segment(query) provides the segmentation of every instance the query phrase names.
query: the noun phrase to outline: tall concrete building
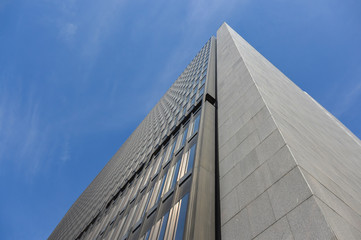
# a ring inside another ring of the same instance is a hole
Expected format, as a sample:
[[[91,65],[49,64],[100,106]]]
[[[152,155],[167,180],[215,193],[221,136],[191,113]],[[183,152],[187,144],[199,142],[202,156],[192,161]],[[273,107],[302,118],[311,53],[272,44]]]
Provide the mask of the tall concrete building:
[[[305,92],[301,90],[225,23],[204,46],[157,104],[72,206],[48,239],[242,239],[246,240],[281,239],[330,239],[361,240],[361,141]]]

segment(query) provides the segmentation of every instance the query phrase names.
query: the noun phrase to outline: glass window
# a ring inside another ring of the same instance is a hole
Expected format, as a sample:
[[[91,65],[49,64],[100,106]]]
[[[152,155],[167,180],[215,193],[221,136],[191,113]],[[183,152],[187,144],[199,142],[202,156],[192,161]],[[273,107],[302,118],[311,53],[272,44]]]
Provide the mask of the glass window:
[[[124,199],[123,206],[124,207],[127,205],[129,200],[134,188],[134,184],[132,185],[128,188],[128,190],[125,195]]]
[[[152,176],[153,176],[159,171],[157,171],[159,167],[160,163],[162,157],[161,156],[157,156],[159,157],[155,157],[157,158],[155,159],[153,164],[154,164],[152,168],[153,168]]]
[[[189,157],[187,167],[187,171],[185,172],[188,172],[192,170],[193,169],[195,154],[195,148],[196,144],[194,144],[189,151],[190,153],[189,152]]]
[[[197,88],[194,88],[192,96],[193,95],[195,95],[197,91]]]
[[[120,210],[124,207],[125,197],[124,198],[123,196],[119,198],[119,201],[114,204],[114,210],[112,214],[112,216],[113,216],[111,221],[109,222],[115,221],[118,215]]]
[[[127,196],[128,194],[128,200],[132,200],[131,196],[132,198],[135,191],[136,193],[136,186],[137,186],[135,182],[136,180],[136,179],[130,184],[132,184],[131,188],[128,193]]]
[[[160,219],[160,221],[159,219],[155,225],[153,225],[153,226],[149,232],[149,235],[147,232],[147,235],[145,239],[150,240],[156,240],[158,239],[158,235],[161,224],[162,219]]]
[[[147,171],[143,180],[142,187],[144,187],[148,182],[150,175],[150,174],[152,171],[153,165],[150,164],[148,168],[145,170]]]
[[[148,240],[150,235],[151,230],[149,230],[143,238],[144,240]]]
[[[139,204],[139,212],[138,210],[135,220],[134,224],[135,223],[136,223],[144,216],[145,210],[146,209],[149,202],[149,196],[151,195],[151,191],[150,191],[146,193],[143,197],[140,203]]]
[[[183,147],[185,145],[187,138],[188,129],[188,125],[187,125],[183,133],[183,136],[182,141],[180,147]]]
[[[177,138],[175,137],[173,144],[172,144],[170,152],[168,158],[167,162],[171,160],[173,156],[175,147],[176,146],[176,142]]]
[[[159,240],[163,240],[165,235],[166,227],[168,222],[169,216],[169,210],[162,218],[161,228],[160,229],[158,238]]]
[[[195,150],[196,144],[194,144],[188,151],[183,154],[179,172],[178,176],[178,180],[184,176],[187,173],[193,169],[194,160],[195,154]]]
[[[133,198],[137,195],[139,187],[141,183],[144,176],[144,175],[141,176],[133,180],[137,182],[134,183],[134,186],[135,184],[133,192],[130,199],[133,200]]]
[[[167,177],[165,181],[164,187],[163,189],[162,196],[170,189],[170,185],[172,176],[174,175],[175,165],[173,166],[168,170]]]
[[[117,229],[116,232],[113,232],[114,236],[114,238],[111,234],[109,237],[109,239],[118,239],[121,232],[123,228],[123,223],[124,225],[125,220],[127,217],[127,215],[122,218],[121,219],[118,224],[119,225],[115,226],[115,229]]]
[[[186,105],[183,109],[182,116],[185,116],[187,108],[186,109]]]
[[[164,186],[167,175],[167,172],[163,177],[161,185],[159,191],[158,195],[156,199],[156,202],[154,203],[158,203],[158,202],[162,195],[162,191]]]
[[[206,63],[203,68],[203,71],[206,71],[208,66]]]
[[[183,134],[182,136],[182,133],[178,135],[177,138],[176,140],[175,138],[176,143],[175,150],[178,150],[180,147],[181,142]]]
[[[193,126],[192,135],[197,132],[199,128],[200,118],[200,114],[198,114],[194,120]]]
[[[149,203],[148,210],[158,203],[159,200],[161,196],[162,190],[164,186],[165,180],[167,176],[167,174],[165,174],[164,177],[157,182],[153,189],[153,192]]]
[[[205,77],[207,73],[207,71],[205,69],[202,74],[202,76],[204,76]]]
[[[130,226],[132,226],[133,222],[133,217],[135,213],[135,212],[137,209],[138,204],[135,204],[131,209],[128,214],[128,216],[125,222],[123,233],[123,235],[128,231]]]
[[[182,240],[183,238],[184,230],[185,226],[188,203],[189,194],[186,194],[180,201],[180,208],[178,217],[178,221],[176,222],[175,233],[174,239],[177,240]]]
[[[182,157],[179,171],[178,175],[177,180],[179,180],[183,177],[185,173],[186,163],[188,157],[188,153],[190,152],[186,151],[188,152],[184,152]]]
[[[108,210],[105,216],[102,221],[101,228],[99,229],[102,229],[100,233],[100,235],[104,234],[105,231],[108,225],[109,221],[109,220],[113,214],[116,209],[116,208],[113,203],[110,210]]]
[[[183,239],[184,230],[185,226],[186,212],[187,214],[188,198],[189,194],[187,194],[178,202],[173,206],[169,212],[169,214],[167,226],[165,232],[164,239]]]
[[[182,159],[178,160],[175,166],[174,174],[170,185],[170,189],[174,187],[177,181],[179,169],[180,167],[181,160]]]
[[[174,232],[176,224],[178,219],[179,207],[180,205],[178,201],[171,209],[169,215],[168,223],[167,226],[165,234],[165,239],[174,239]]]
[[[154,175],[159,172],[161,166],[163,161],[164,161],[165,158],[168,150],[168,146],[169,145],[165,146],[164,151],[161,157],[157,159],[159,160],[157,161],[155,167],[154,165],[153,175]]]
[[[200,89],[198,94],[198,98],[201,97],[204,93],[204,84]]]
[[[157,194],[158,193],[161,182],[161,178],[154,186],[152,190],[152,193],[149,203],[147,211],[148,210],[154,205],[156,200]]]
[[[168,191],[174,187],[177,180],[177,177],[181,160],[180,159],[177,163],[170,168],[167,174],[167,178],[165,182],[163,191],[162,196],[168,192]]]
[[[206,79],[206,76],[204,76],[201,81],[201,86],[205,83]]]
[[[191,100],[191,102],[190,106],[193,106],[195,103],[195,96],[193,96]]]

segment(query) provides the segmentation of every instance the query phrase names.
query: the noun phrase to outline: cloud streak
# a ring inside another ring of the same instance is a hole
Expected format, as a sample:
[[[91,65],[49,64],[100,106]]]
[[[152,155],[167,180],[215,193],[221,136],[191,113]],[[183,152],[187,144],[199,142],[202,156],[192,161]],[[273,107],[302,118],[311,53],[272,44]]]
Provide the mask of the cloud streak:
[[[46,126],[41,123],[41,117],[39,111],[39,102],[29,90],[30,93],[26,93],[21,85],[17,85],[16,87],[10,87],[3,84],[0,87],[0,134],[0,169],[7,169],[15,168],[15,171],[19,170],[27,175],[33,175],[37,173],[41,165],[41,162],[47,152],[47,146],[48,139]],[[7,77],[2,76],[2,80]],[[0,170],[0,175],[4,173]]]
[[[346,114],[349,111],[352,106],[355,106],[355,102],[360,101],[361,101],[361,83],[360,79],[361,73],[359,70],[352,74],[348,81],[340,82],[339,83],[339,87],[335,89],[331,95],[338,96],[337,101],[334,105],[333,110],[335,116],[341,117]]]

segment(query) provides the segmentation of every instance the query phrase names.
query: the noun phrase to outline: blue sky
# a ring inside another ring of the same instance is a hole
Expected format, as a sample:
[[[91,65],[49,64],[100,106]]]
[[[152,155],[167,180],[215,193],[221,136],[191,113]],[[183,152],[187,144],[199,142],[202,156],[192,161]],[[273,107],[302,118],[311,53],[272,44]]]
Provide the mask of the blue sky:
[[[72,204],[166,91],[209,38],[225,21],[292,80],[338,118],[360,138],[361,128],[361,2],[357,0],[254,0],[224,1],[216,0],[188,1],[156,0],[152,1],[90,0],[0,0],[0,190],[0,229],[1,239],[46,239]]]

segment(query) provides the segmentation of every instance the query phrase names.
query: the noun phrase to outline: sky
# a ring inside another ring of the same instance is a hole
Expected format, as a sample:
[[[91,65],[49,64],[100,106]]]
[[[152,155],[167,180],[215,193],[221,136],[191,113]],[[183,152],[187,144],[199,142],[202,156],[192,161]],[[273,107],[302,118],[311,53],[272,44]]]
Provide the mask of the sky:
[[[287,76],[345,124],[356,136],[361,137],[361,0],[240,0],[236,1],[204,0],[196,1],[152,0],[98,0],[0,0],[0,227],[1,239],[46,239],[51,233],[73,203],[182,72],[201,48],[225,21]]]

